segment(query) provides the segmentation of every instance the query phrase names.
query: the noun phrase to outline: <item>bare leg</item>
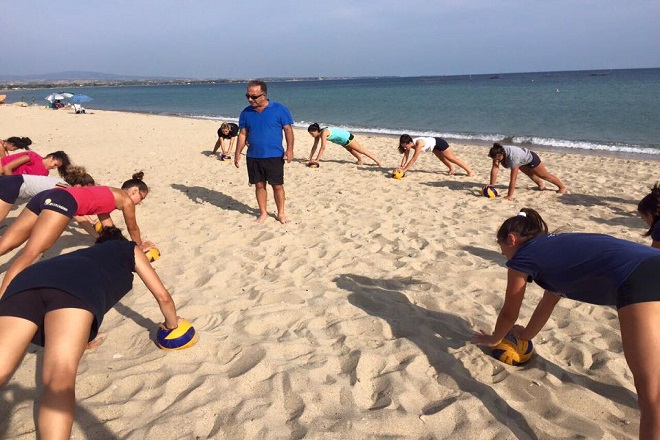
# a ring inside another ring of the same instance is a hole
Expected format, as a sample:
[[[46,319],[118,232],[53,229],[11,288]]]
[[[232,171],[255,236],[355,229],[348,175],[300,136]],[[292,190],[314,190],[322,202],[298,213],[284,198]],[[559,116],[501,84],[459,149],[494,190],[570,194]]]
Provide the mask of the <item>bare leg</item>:
[[[45,346],[42,378],[44,387],[43,395],[38,415],[38,425],[41,439],[66,439],[70,437],[74,419],[75,405],[75,383],[78,366],[87,344],[93,317],[92,313],[82,309],[67,308],[52,311],[47,313],[44,320],[44,327],[46,342]]]
[[[529,168],[529,166],[525,165],[519,167],[519,169],[531,179],[538,186],[541,191],[545,190],[546,188],[545,182],[537,175],[536,174],[533,169]]]
[[[660,338],[660,327],[656,324],[660,318],[660,301],[633,304],[622,308],[618,311],[624,352],[628,364],[632,372],[637,393],[641,416],[640,423],[640,439],[647,439],[656,440],[660,439],[660,353],[650,348],[656,347]]]
[[[272,185],[274,196],[275,201],[277,208],[277,219],[280,223],[284,224],[288,222],[285,213],[285,193],[283,185]]]
[[[378,166],[383,167],[382,162],[378,160],[376,156],[368,150],[360,145],[355,139],[349,143],[349,145],[345,147],[351,154],[358,158],[358,164],[362,164],[362,158],[358,154],[362,154],[366,156],[376,163]]]
[[[23,209],[16,220],[0,238],[0,255],[4,255],[24,243],[28,239],[38,216],[28,209]]]
[[[222,138],[218,138],[218,139],[215,144],[213,151],[214,155],[217,151],[219,147],[220,149],[222,142]]]
[[[568,191],[559,178],[549,173],[547,169],[543,163],[542,163],[535,168],[531,170],[537,176],[557,186],[558,188],[558,193],[563,194],[567,193]]]
[[[256,197],[260,213],[256,220],[257,223],[263,223],[267,218],[267,195],[266,182],[256,182],[255,189]]]
[[[13,206],[14,205],[0,200],[0,222],[4,221],[11,210]]]
[[[11,316],[0,316],[0,387],[5,385],[20,362],[30,342],[37,330],[37,325],[32,322],[25,319]]]
[[[466,171],[467,176],[473,176],[475,174],[467,164],[467,163],[456,157],[452,149],[448,148],[443,151],[433,150],[433,151],[438,158],[450,168],[449,173],[450,175],[454,173],[455,169],[451,163],[455,164]],[[449,162],[450,164],[446,163]]]
[[[52,246],[66,228],[70,220],[67,216],[54,211],[45,209],[37,217],[24,249],[22,249],[7,271],[0,287],[0,297],[3,295],[9,284],[17,274],[25,268],[32,264],[39,255]],[[31,211],[27,210],[30,214],[35,215]],[[6,236],[10,231],[8,230]]]

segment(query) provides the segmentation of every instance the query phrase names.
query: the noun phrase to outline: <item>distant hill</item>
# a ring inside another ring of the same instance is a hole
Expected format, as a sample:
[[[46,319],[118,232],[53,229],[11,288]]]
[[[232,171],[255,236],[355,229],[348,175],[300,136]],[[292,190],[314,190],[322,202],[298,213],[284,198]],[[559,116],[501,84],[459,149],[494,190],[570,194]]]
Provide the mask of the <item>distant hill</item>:
[[[142,80],[180,80],[185,78],[159,77],[133,76],[127,75],[120,75],[96,72],[80,71],[66,71],[64,72],[24,75],[0,75],[0,81],[5,82],[19,82],[23,83],[28,82],[32,83],[39,82],[70,81],[82,80],[87,81],[123,81],[127,80],[131,81]]]

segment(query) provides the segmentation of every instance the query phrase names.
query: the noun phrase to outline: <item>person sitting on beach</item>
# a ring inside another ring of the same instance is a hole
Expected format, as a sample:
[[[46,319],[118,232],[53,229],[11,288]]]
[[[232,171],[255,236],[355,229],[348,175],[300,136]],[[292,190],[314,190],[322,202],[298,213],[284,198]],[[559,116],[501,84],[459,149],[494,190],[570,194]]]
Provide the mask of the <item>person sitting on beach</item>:
[[[10,137],[5,140],[0,140],[0,157],[7,157],[10,153],[19,149],[29,150],[29,147],[32,143],[31,139],[27,137]]]
[[[80,104],[78,103],[71,104],[75,114],[84,114],[86,113],[86,109]]]
[[[60,236],[74,216],[97,215],[104,226],[110,218],[110,212],[118,209],[122,211],[127,229],[131,237],[143,251],[149,250],[154,244],[142,241],[135,214],[135,205],[139,205],[148,195],[148,186],[142,181],[143,173],[139,172],[125,182],[120,189],[102,186],[56,188],[41,192],[32,198],[14,222],[0,238],[0,256],[27,242],[7,271],[0,287],[0,296],[4,293],[9,283],[20,271],[32,264],[39,255],[51,247]]]
[[[105,314],[133,289],[134,272],[138,275],[157,302],[164,319],[159,328],[174,329],[181,323],[172,297],[136,242],[126,240],[117,228],[105,228],[94,246],[44,260],[25,269],[10,283],[5,294],[0,300],[0,388],[6,384],[21,361],[30,343],[44,347],[41,383],[43,387],[37,418],[39,438],[60,439],[70,438],[76,405],[75,389],[77,372],[81,358],[87,347],[94,348],[103,342],[103,337],[96,338]]]
[[[637,209],[639,214],[642,219],[650,228],[644,236],[651,236],[652,240],[652,246],[656,248],[660,248],[660,183],[656,183],[652,188],[650,193],[643,198],[639,203]]]
[[[220,147],[222,152],[220,158],[222,160],[227,159],[231,159],[232,152],[236,144],[239,128],[237,124],[233,123],[222,123],[217,132],[218,138],[213,150],[214,155]]]
[[[531,209],[522,209],[519,214],[506,220],[499,229],[496,237],[502,253],[507,259],[508,272],[505,298],[492,333],[482,331],[474,334],[472,340],[475,344],[494,347],[511,331],[520,339],[531,340],[541,331],[561,297],[597,305],[616,306],[619,320],[624,354],[633,375],[641,413],[640,438],[645,439],[657,438],[660,433],[660,381],[658,377],[660,369],[660,353],[655,348],[660,340],[660,261],[660,250],[601,234],[581,233],[548,233],[548,226],[538,213]],[[533,280],[545,290],[543,296],[525,327],[516,324],[527,285]]]
[[[29,174],[36,175],[48,176],[51,169],[57,168],[60,176],[66,175],[66,169],[70,164],[70,160],[67,154],[62,151],[58,151],[48,154],[45,158],[32,151],[27,151],[3,157],[0,160],[0,164],[2,167],[1,175]]]
[[[465,170],[468,176],[472,176],[475,174],[468,165],[463,161],[456,157],[446,140],[439,137],[423,137],[413,138],[407,134],[400,135],[398,152],[403,155],[401,163],[397,170],[405,174],[417,160],[421,152],[433,152],[435,156],[449,168],[448,174],[452,176],[455,172],[454,164]],[[409,158],[411,149],[414,149],[414,154]]]
[[[502,145],[498,143],[494,143],[488,154],[492,161],[492,167],[490,177],[490,185],[495,185],[497,178],[500,164],[506,168],[510,168],[510,181],[507,195],[504,199],[512,200],[515,191],[515,187],[519,169],[538,185],[541,190],[545,190],[545,185],[544,180],[556,185],[558,188],[557,192],[561,194],[567,193],[567,189],[557,177],[549,173],[539,157],[536,153],[526,148],[522,148],[514,146]]]
[[[374,154],[363,147],[354,139],[354,135],[348,131],[338,128],[321,128],[318,123],[314,123],[308,126],[308,133],[315,139],[309,157],[309,163],[319,164],[326,148],[327,141],[343,146],[345,149],[357,159],[357,164],[362,165],[363,161],[362,154],[368,157],[375,162],[378,166],[382,166],[382,162],[377,159]],[[314,156],[320,140],[321,146],[315,159]]]

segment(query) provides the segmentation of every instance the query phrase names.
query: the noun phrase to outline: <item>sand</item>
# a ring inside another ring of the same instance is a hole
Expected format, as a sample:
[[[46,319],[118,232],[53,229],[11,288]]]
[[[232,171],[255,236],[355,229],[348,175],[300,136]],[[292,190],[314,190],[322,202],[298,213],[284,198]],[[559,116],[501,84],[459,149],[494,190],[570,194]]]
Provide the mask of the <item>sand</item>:
[[[508,367],[468,342],[473,331],[492,329],[503,299],[507,273],[494,236],[501,222],[524,206],[538,209],[552,228],[599,232],[649,245],[644,223],[636,216],[636,205],[657,177],[658,161],[539,152],[548,169],[563,180],[572,194],[535,190],[533,182],[520,174],[516,201],[492,200],[479,195],[491,169],[485,146],[452,144],[455,153],[471,165],[477,176],[448,175],[445,165],[426,153],[402,181],[387,177],[401,160],[392,138],[358,134],[356,139],[383,160],[387,168],[357,164],[343,148],[330,143],[319,169],[304,167],[313,139],[304,131],[296,130],[295,160],[285,168],[288,225],[277,223],[271,189],[268,204],[273,217],[261,225],[254,223],[257,205],[243,162],[240,169],[211,155],[218,121],[101,111],[76,116],[72,111],[0,106],[0,137],[30,136],[38,154],[64,149],[76,164],[84,165],[99,184],[118,186],[134,172],[142,169],[152,192],[136,212],[144,238],[155,242],[163,256],[153,264],[175,299],[180,315],[190,320],[199,332],[200,343],[185,351],[165,352],[154,346],[155,330],[162,317],[153,298],[137,277],[133,290],[106,317],[101,330],[107,335],[104,344],[82,357],[77,384],[78,409],[73,434],[75,439],[410,439],[543,439],[566,438],[617,439],[638,437],[639,417],[632,377],[623,355],[615,310],[562,299],[544,330],[535,339],[537,354],[525,367]],[[11,381],[0,392],[0,438],[34,439],[35,398],[38,403],[42,350],[32,346]],[[94,240],[73,225],[44,257],[50,257],[90,245]],[[520,320],[525,324],[543,290],[534,284],[528,289]],[[509,171],[500,172],[498,190],[505,191]],[[0,259],[0,271],[6,271],[12,254]],[[15,209],[4,223],[11,222],[20,211]]]

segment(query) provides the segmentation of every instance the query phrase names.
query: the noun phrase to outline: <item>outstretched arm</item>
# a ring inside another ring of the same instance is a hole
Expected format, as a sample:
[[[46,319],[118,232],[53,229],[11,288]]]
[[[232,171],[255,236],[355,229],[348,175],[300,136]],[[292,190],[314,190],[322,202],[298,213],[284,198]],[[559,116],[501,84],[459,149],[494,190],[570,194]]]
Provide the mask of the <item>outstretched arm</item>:
[[[507,196],[505,198],[509,200],[513,199],[513,196],[515,191],[515,187],[519,170],[519,167],[515,166],[511,168],[510,173],[510,180],[508,192]]]
[[[528,340],[532,339],[540,332],[547,322],[553,311],[556,305],[561,298],[560,296],[548,291],[545,291],[543,296],[532,315],[526,327],[521,327],[517,326],[514,330],[515,333],[519,338]]]
[[[309,160],[310,162],[313,161],[314,154],[316,151],[318,145],[319,139],[320,138],[314,138],[314,142],[310,153]],[[318,156],[317,158],[317,162],[319,160]]]
[[[135,256],[135,268],[138,275],[155,298],[164,317],[164,323],[166,328],[173,329],[178,326],[178,319],[174,302],[170,294],[149,262],[143,251],[137,245],[134,252]]]
[[[524,296],[526,285],[527,274],[508,268],[507,285],[504,304],[499,313],[495,327],[492,334],[487,333],[482,330],[473,336],[472,341],[476,344],[490,346],[496,346],[513,327],[517,320]]]
[[[419,155],[421,154],[423,145],[422,141],[418,140],[414,147],[414,153],[412,157],[408,163],[404,165],[401,169],[404,173],[408,171],[416,161]],[[404,157],[404,159],[407,158],[407,153],[409,153],[409,150]],[[402,164],[404,163],[402,160]]]
[[[321,145],[320,148],[316,161],[320,162],[322,156],[323,156],[327,143],[327,139],[330,135],[330,134],[329,130],[325,129],[323,129],[320,134],[320,137],[316,139],[318,140],[320,138]]]

